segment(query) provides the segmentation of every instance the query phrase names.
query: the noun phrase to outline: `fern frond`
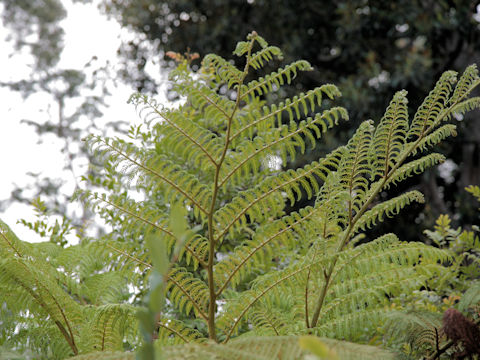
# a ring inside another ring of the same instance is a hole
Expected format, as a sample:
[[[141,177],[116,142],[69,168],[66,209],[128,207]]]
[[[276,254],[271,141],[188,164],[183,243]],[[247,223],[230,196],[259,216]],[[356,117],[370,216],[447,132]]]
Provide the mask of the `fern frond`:
[[[386,336],[399,343],[409,343],[413,349],[419,349],[423,346],[428,345],[434,348],[438,345],[439,336],[442,325],[442,315],[439,313],[435,313],[414,311],[402,312],[397,311],[387,314],[387,322],[385,326],[386,332]]]
[[[86,140],[96,153],[108,156],[108,166],[115,167],[123,167],[123,172],[128,178],[133,179],[140,172],[150,175],[158,179],[162,183],[168,186],[168,190],[165,196],[168,202],[175,202],[178,195],[200,210],[203,214],[207,213],[206,207],[210,196],[211,190],[195,176],[186,172],[178,165],[161,156],[144,159],[138,158],[139,155],[135,146],[118,139],[114,140],[91,136]]]
[[[146,123],[158,122],[157,126],[162,126],[162,131],[167,131],[170,137],[173,137],[176,141],[175,147],[184,148],[184,153],[202,154],[213,164],[215,164],[215,158],[221,150],[217,137],[214,133],[202,127],[197,123],[183,115],[181,111],[161,109],[157,103],[143,94],[132,95],[131,100],[139,110],[140,115],[144,118]],[[197,96],[192,97],[199,102],[202,97],[198,96],[198,92],[207,91],[206,88],[198,89]],[[204,97],[208,98],[211,93],[206,93]],[[221,106],[217,103],[216,106]]]
[[[446,118],[450,118],[451,114],[462,115],[466,113],[467,112],[480,108],[480,97],[474,97],[467,99],[451,107],[451,108],[449,112],[446,117]]]
[[[258,173],[260,163],[259,158],[265,152],[274,153],[281,157],[284,163],[295,160],[298,147],[301,154],[305,153],[305,142],[301,135],[310,140],[311,147],[314,148],[318,139],[329,129],[338,124],[339,119],[348,119],[348,115],[345,109],[340,107],[334,107],[316,115],[315,118],[309,118],[299,123],[293,121],[288,125],[284,125],[268,133],[263,134],[256,137],[251,141],[246,141],[238,145],[234,155],[227,158],[222,168],[219,187],[223,186],[234,174],[233,180],[236,184],[247,174],[253,173],[254,174]]]
[[[22,242],[13,232],[7,224],[0,220],[0,251],[3,257],[23,257],[28,251],[28,245]]]
[[[248,83],[244,91],[242,91],[242,98],[249,96],[247,95],[256,96],[260,96],[266,93],[269,93],[279,88],[286,83],[286,84],[290,84],[293,79],[297,76],[297,71],[311,71],[313,68],[306,60],[300,60],[292,63],[269,74],[264,77],[260,77],[258,80],[254,80]]]
[[[249,61],[250,66],[256,70],[257,70],[265,66],[264,63],[267,64],[275,58],[282,60],[283,58],[283,54],[279,47],[273,46],[265,46],[260,50],[250,56]]]
[[[388,311],[383,309],[370,309],[366,310],[358,310],[354,312],[346,314],[342,316],[321,324],[311,329],[313,333],[318,336],[323,336],[331,338],[344,339],[349,339],[354,338],[356,334],[361,333],[367,328],[374,329],[377,325],[381,323]]]
[[[464,311],[465,311],[470,308],[480,307],[480,282],[477,281],[472,284],[471,285],[467,291],[462,295],[462,297],[459,302],[458,306],[459,310]]]
[[[301,119],[308,116],[310,112],[315,112],[316,106],[322,106],[323,93],[328,96],[331,100],[342,95],[336,86],[332,84],[326,84],[306,92],[298,95],[277,104],[273,104],[269,107],[265,106],[262,108],[262,112],[254,111],[247,114],[247,122],[233,122],[232,127],[232,134],[230,138],[231,142],[241,135],[246,136],[253,134],[253,129],[272,129],[276,120],[279,127],[282,125],[282,116],[286,113],[290,122]]]
[[[306,191],[308,198],[312,198],[313,194],[319,191],[318,179],[325,180],[328,174],[339,166],[340,160],[345,148],[340,147],[318,162],[314,162],[302,168],[281,173],[280,175],[268,177],[255,188],[241,192],[229,203],[214,213],[216,223],[219,224],[219,229],[217,239],[222,238],[228,231],[232,231],[236,227],[242,226],[247,223],[247,215],[252,221],[255,220],[261,222],[270,213],[278,211],[278,206],[283,206],[272,201],[271,195],[280,190],[284,192],[286,197],[293,204],[302,197],[302,190]]]
[[[414,202],[423,203],[424,201],[424,196],[418,191],[414,190],[403,194],[383,202],[375,206],[371,209],[365,212],[357,221],[352,231],[352,235],[359,231],[365,231],[367,227],[370,228],[377,224],[377,222],[383,222],[384,216],[391,217],[398,214],[402,208]]]
[[[340,180],[349,194],[348,205],[348,211],[350,220],[360,208],[365,200],[365,194],[369,187],[368,176],[371,170],[371,164],[369,160],[369,152],[373,131],[372,121],[365,121],[360,126],[352,138],[348,143],[346,147],[346,152],[341,161],[339,167],[339,174]]]
[[[225,126],[226,121],[234,111],[235,107],[235,102],[224,96],[219,95],[207,86],[195,84],[194,82],[190,82],[185,88],[183,95],[187,96],[190,105],[201,113],[207,118],[209,119],[209,123],[213,125],[214,128]],[[218,138],[213,136],[212,132],[208,132],[203,136],[206,137],[208,133],[211,138],[206,141],[212,141],[217,143],[217,148],[215,151],[215,157],[218,157],[221,152],[221,145]]]
[[[158,329],[158,340],[155,342],[162,345],[168,345],[186,343],[198,341],[204,337],[196,330],[192,328],[186,326],[180,321],[172,319],[163,319],[157,323]]]
[[[433,89],[425,99],[416,112],[407,135],[408,138],[414,138],[414,140],[421,138],[429,127],[433,125],[449,101],[449,96],[452,90],[452,86],[456,81],[457,77],[457,73],[453,71],[444,72]]]
[[[188,202],[193,206],[197,207],[203,214],[207,214],[207,209],[211,199],[211,189],[205,184],[200,181],[198,177],[187,172],[179,165],[162,156],[161,156],[148,159],[144,169],[165,183],[173,190],[172,192],[168,191],[164,193],[165,201],[168,203],[174,203],[181,200],[177,198],[179,194]]]
[[[456,125],[452,124],[445,124],[426,136],[420,141],[415,149],[411,153],[412,156],[415,156],[419,152],[423,152],[432,147],[438,144],[447,138],[453,136],[453,137],[457,135],[456,129]]]
[[[262,307],[258,307],[253,310],[248,319],[252,324],[256,330],[258,335],[258,329],[269,330],[270,334],[278,336],[285,334],[284,328],[286,327],[287,322],[276,312],[271,310],[275,310]],[[263,337],[269,333],[262,333]]]
[[[388,188],[393,184],[396,184],[410,177],[420,173],[424,172],[426,168],[434,166],[445,161],[445,157],[441,154],[435,153],[431,153],[419,159],[414,160],[407,163],[399,167],[393,174],[385,183],[385,187]]]
[[[48,264],[40,264],[40,259],[35,259],[27,255],[28,256],[4,258],[0,262],[0,283],[5,284],[11,284],[10,290],[16,289],[14,293],[21,294],[25,299],[29,297],[29,310],[38,316],[46,315],[52,319],[59,331],[74,353],[78,353],[76,324],[82,321],[80,306],[69,297],[57,282],[51,273],[55,270],[48,268]],[[8,300],[2,296],[4,301],[7,300],[10,304],[12,299]],[[18,301],[17,297],[14,301]]]
[[[168,225],[168,219],[156,208],[146,206],[127,198],[125,194],[113,194],[109,195],[93,192],[86,190],[81,194],[81,198],[87,202],[92,209],[96,210],[106,218],[112,217],[111,214],[118,214],[112,218],[111,222],[122,221],[124,231],[139,238],[144,238],[148,235],[155,232],[161,233],[167,241],[169,253],[177,245],[179,240],[175,238]],[[195,270],[200,265],[204,266],[206,257],[208,252],[208,242],[206,238],[190,231],[183,240],[182,247],[178,255],[179,260],[185,258],[187,265],[192,264]],[[135,260],[132,254],[117,248],[111,244],[107,243],[104,245],[118,253]],[[150,264],[145,264],[144,259],[140,259],[139,263],[150,268]]]
[[[403,149],[404,144],[408,127],[408,109],[407,107],[408,101],[406,97],[407,92],[404,90],[396,93],[390,103],[384,115],[376,129],[373,138],[372,144],[373,170],[374,174],[372,178],[377,175],[382,177],[386,177],[389,171],[394,165],[396,160]]]
[[[348,280],[342,283],[337,282],[330,287],[328,296],[325,301],[325,305],[322,310],[321,321],[322,326],[328,323],[353,312],[383,308],[388,305],[388,296],[393,296],[397,295],[418,289],[426,283],[427,277],[414,269],[409,268],[393,263],[388,264],[384,263],[380,265],[376,271],[369,274],[361,275],[354,279]],[[344,335],[339,337],[353,339],[353,337]],[[352,329],[352,334],[361,332]]]
[[[137,321],[136,316],[137,308],[129,304],[109,304],[96,307],[86,307],[84,310],[84,317],[89,320],[84,327],[83,331],[82,340],[84,343],[88,341],[88,348],[103,351],[110,351],[123,350],[123,342],[125,334],[130,333],[136,335]]]
[[[314,265],[313,263],[303,263],[301,264],[295,264],[281,271],[270,273],[261,277],[256,279],[251,289],[244,292],[234,299],[229,299],[223,312],[218,320],[218,326],[226,332],[226,341],[239,330],[237,327],[241,321],[243,321],[245,316],[260,299],[264,298],[266,294],[272,291],[276,291],[280,288],[291,285],[294,289],[294,283],[300,279],[310,267]]]
[[[345,250],[339,258],[340,263],[339,268],[335,273],[336,281],[342,281],[355,278],[361,274],[365,274],[374,273],[381,264],[388,264],[395,263],[399,265],[412,266],[418,263],[421,257],[425,265],[448,260],[449,256],[448,252],[417,242],[412,242],[408,243],[399,241],[396,235],[392,234],[386,234],[368,243],[360,245],[352,249]]]
[[[263,266],[269,263],[268,259],[279,255],[278,249],[281,247],[283,251],[287,251],[298,245],[298,239],[307,239],[309,234],[314,234],[319,222],[316,218],[322,211],[317,207],[306,207],[281,218],[266,226],[258,230],[254,237],[235,249],[234,251],[215,265],[216,282],[219,287],[217,294],[221,293],[229,283],[234,288],[249,274],[253,272],[257,266]]]
[[[126,230],[131,231],[140,228],[143,235],[155,231],[163,233],[167,237],[171,237],[173,242],[175,240],[174,236],[168,228],[167,221],[156,209],[142,208],[140,204],[130,199],[124,194],[112,194],[108,195],[104,193],[93,192],[89,190],[84,190],[79,196],[94,210],[106,215],[114,213],[120,215],[126,215],[120,219],[127,224]]]
[[[207,54],[203,60],[203,66],[207,72],[212,72],[216,79],[216,83],[226,83],[229,89],[240,83],[241,79],[243,73],[228,61],[221,57],[215,54]]]
[[[462,75],[459,80],[457,84],[453,94],[449,102],[450,104],[454,104],[460,101],[470,94],[471,91],[479,84],[480,80],[477,67],[475,64],[474,64],[467,67]]]
[[[206,319],[206,312],[208,307],[209,289],[203,281],[197,278],[193,277],[192,273],[183,268],[177,267],[179,268],[173,268],[168,275],[166,290],[169,294],[169,298],[173,305],[177,307],[179,310],[187,315],[193,310],[194,310],[196,316]]]

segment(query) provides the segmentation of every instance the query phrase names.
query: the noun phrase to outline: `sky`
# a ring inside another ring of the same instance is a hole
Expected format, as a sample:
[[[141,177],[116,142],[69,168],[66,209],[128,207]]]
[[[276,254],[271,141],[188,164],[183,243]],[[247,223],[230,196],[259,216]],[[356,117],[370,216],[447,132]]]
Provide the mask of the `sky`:
[[[46,137],[40,144],[34,129],[20,120],[25,119],[41,121],[52,114],[55,105],[48,94],[36,94],[25,100],[17,93],[5,88],[0,87],[0,161],[1,165],[0,178],[0,201],[8,198],[15,185],[24,186],[28,180],[27,172],[41,172],[45,176],[59,177],[71,175],[62,170],[64,163],[64,156],[60,151],[61,145],[55,137]],[[68,14],[61,24],[65,32],[64,41],[65,45],[58,67],[66,69],[80,69],[96,55],[98,64],[103,64],[109,61],[114,67],[117,62],[116,53],[122,38],[129,35],[114,19],[109,20],[97,9],[96,4],[73,3],[69,0],[62,1]],[[30,71],[28,65],[31,59],[28,53],[14,53],[12,44],[6,41],[8,30],[0,24],[0,69],[0,81],[5,82],[27,78]],[[133,106],[125,103],[133,90],[126,85],[120,85],[111,91],[113,95],[106,100],[109,106],[104,112],[104,116],[99,121],[117,120],[121,119],[137,123],[139,119]],[[20,239],[33,242],[40,241],[39,236],[21,224],[17,224],[17,220],[21,218],[31,221],[35,220],[33,208],[27,205],[15,204],[0,213],[0,218],[10,226]],[[71,180],[64,190],[70,191],[74,184]],[[88,18],[88,26],[84,25]]]

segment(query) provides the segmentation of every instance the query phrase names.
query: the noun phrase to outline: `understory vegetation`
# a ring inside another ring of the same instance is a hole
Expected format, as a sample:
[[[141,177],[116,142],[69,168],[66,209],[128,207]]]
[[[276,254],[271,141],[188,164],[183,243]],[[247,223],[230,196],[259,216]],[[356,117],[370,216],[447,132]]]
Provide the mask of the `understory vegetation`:
[[[188,67],[195,54],[169,54],[179,65],[170,75],[178,105],[168,109],[142,93],[130,97],[145,123],[130,129],[128,139],[90,135],[85,141],[101,166],[85,179],[94,190],[77,191],[77,197],[104,220],[113,231],[100,238],[80,237],[78,245],[68,245],[64,238],[72,228],[67,221],[50,227],[41,216],[36,223],[23,222],[49,240],[39,244],[19,240],[6,224],[0,221],[0,358],[63,359],[256,359],[443,359],[479,356],[480,246],[477,227],[452,229],[449,216],[440,216],[434,229],[425,231],[419,224],[417,242],[402,242],[393,232],[371,239],[369,229],[414,203],[429,202],[417,189],[395,194],[401,183],[446,159],[433,149],[456,132],[455,119],[480,106],[480,98],[471,94],[480,83],[476,65],[469,66],[461,76],[452,70],[444,73],[416,111],[409,109],[406,90],[396,92],[381,119],[363,121],[346,145],[335,148],[303,167],[288,170],[288,164],[326,139],[333,127],[348,120],[348,111],[335,103],[342,94],[334,84],[326,84],[282,100],[282,85],[293,83],[301,72],[314,70],[307,61],[299,60],[256,78],[261,69],[273,69],[282,58],[282,51],[253,32],[234,50],[237,65],[215,54],[206,55],[198,72]],[[47,211],[39,198],[33,202],[42,217]],[[480,201],[480,188],[471,185],[467,190]],[[307,203],[297,211],[294,204]]]

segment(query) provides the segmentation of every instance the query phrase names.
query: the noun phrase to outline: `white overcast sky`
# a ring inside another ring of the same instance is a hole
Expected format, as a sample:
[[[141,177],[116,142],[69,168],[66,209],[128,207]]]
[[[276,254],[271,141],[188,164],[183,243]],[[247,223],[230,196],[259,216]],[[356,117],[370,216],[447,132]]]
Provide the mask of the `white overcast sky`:
[[[0,88],[0,200],[8,198],[14,183],[21,186],[27,182],[27,172],[42,172],[44,176],[61,177],[64,160],[58,141],[53,137],[45,139],[41,144],[37,144],[38,137],[31,126],[21,123],[21,119],[40,120],[48,115],[48,111],[54,112],[50,97],[46,94],[39,94],[32,96],[25,101],[20,95],[5,88]],[[96,4],[74,4],[69,0],[63,2],[68,13],[67,17],[62,23],[65,33],[64,41],[65,47],[58,67],[64,69],[82,69],[87,62],[96,56],[98,64],[104,64],[108,59],[111,63],[116,64],[116,51],[120,44],[120,36],[128,35],[115,20],[108,20],[97,8]],[[32,61],[28,53],[14,53],[12,45],[5,40],[9,31],[0,24],[0,82],[28,79],[30,71],[28,64]],[[113,96],[108,99],[109,108],[104,111],[104,117],[98,121],[118,120],[139,121],[133,106],[125,103],[133,89],[123,85],[112,91]],[[39,241],[39,236],[16,222],[20,217],[30,221],[35,221],[32,206],[16,204],[0,214],[0,218],[7,223],[23,241]]]

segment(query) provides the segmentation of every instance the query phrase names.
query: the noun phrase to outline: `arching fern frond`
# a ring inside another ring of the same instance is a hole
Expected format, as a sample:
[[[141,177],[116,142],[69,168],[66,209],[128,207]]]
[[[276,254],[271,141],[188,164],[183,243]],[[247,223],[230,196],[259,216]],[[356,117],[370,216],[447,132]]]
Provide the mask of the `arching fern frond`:
[[[182,112],[169,110],[160,108],[158,104],[153,100],[143,95],[138,94],[132,96],[130,100],[140,109],[140,115],[145,118],[145,122],[149,124],[153,122],[160,123],[163,127],[167,128],[162,131],[166,131],[177,140],[177,146],[181,146],[190,150],[194,156],[197,152],[204,155],[211,163],[214,163],[214,159],[220,150],[215,134],[194,122],[188,117],[184,116]],[[201,96],[197,96],[199,91],[201,94],[201,89],[191,90],[196,96],[192,96],[198,106],[201,106],[205,103],[201,101]],[[210,92],[203,95],[208,99]],[[221,106],[219,103],[215,106]]]
[[[251,55],[250,60],[250,65],[253,69],[257,70],[264,67],[264,62],[267,63],[271,61],[275,58],[282,60],[283,58],[283,54],[279,47],[273,46],[268,46],[265,41],[264,48],[262,45],[262,49]]]
[[[449,101],[449,104],[453,104],[457,103],[462,100],[469,95],[472,90],[479,84],[480,80],[476,63],[467,67],[462,75],[459,80],[452,96]]]
[[[311,198],[320,188],[317,179],[325,180],[330,171],[334,170],[339,166],[340,158],[344,151],[344,148],[339,148],[318,162],[314,162],[302,168],[281,173],[277,176],[272,176],[267,178],[255,188],[240,193],[228,204],[224,206],[215,213],[215,217],[216,223],[220,225],[218,239],[235,226],[241,226],[247,222],[247,216],[251,219],[259,221],[265,219],[265,215],[272,212],[272,209],[276,209],[279,205],[271,200],[271,195],[280,190],[284,192],[292,205],[302,197],[302,190],[306,191],[307,198]]]
[[[426,136],[419,142],[417,147],[412,151],[411,155],[414,156],[419,152],[423,152],[432,147],[438,144],[447,138],[453,136],[457,136],[456,125],[452,124],[445,124]]]
[[[267,260],[279,255],[278,249],[281,247],[285,253],[297,245],[299,239],[308,239],[308,235],[315,233],[319,222],[317,218],[321,210],[317,207],[307,207],[302,209],[298,213],[294,212],[275,221],[259,230],[252,239],[247,241],[236,249],[224,259],[215,265],[215,270],[219,294],[230,284],[234,288],[240,283],[242,279],[256,269],[257,266],[262,268],[270,262]]]
[[[412,176],[419,174],[423,172],[428,168],[439,164],[445,161],[445,157],[441,154],[437,153],[431,153],[420,158],[409,162],[405,164],[398,168],[396,172],[386,181],[384,186],[387,188],[392,184],[396,184]]]
[[[282,126],[282,118],[284,114],[288,115],[289,121],[301,120],[303,116],[306,117],[311,113],[315,113],[316,107],[322,105],[323,95],[327,95],[328,98],[333,99],[338,97],[342,94],[334,84],[326,84],[304,93],[302,93],[290,99],[283,101],[278,104],[273,104],[269,107],[264,106],[261,112],[258,111],[247,114],[249,120],[246,124],[242,123],[232,123],[232,134],[231,138],[232,141],[241,135],[246,136],[255,129],[268,129],[273,128],[273,123],[277,122],[278,126]]]
[[[327,130],[338,124],[339,119],[348,119],[348,116],[344,108],[339,107],[335,107],[316,115],[315,118],[309,118],[298,123],[293,121],[288,125],[284,125],[270,132],[256,136],[253,140],[249,140],[239,144],[236,148],[234,154],[227,159],[224,166],[220,174],[220,187],[233,176],[232,180],[237,183],[248,174],[252,172],[257,173],[261,162],[260,157],[265,156],[265,152],[276,154],[282,159],[284,163],[295,160],[298,148],[303,155],[306,149],[304,137],[308,139],[312,148],[316,146],[316,140],[320,138]]]
[[[452,86],[456,81],[457,77],[457,73],[453,71],[446,71],[441,77],[436,84],[434,89],[429,94],[416,112],[413,120],[408,132],[408,138],[414,138],[415,140],[422,137],[424,133],[429,127],[433,125],[449,101],[449,96],[452,90]]]
[[[207,54],[203,60],[203,66],[207,73],[213,73],[216,82],[220,84],[224,83],[227,84],[228,88],[231,88],[235,85],[237,85],[241,82],[242,72],[229,62],[223,58],[215,54]]]
[[[245,89],[242,93],[242,99],[249,95],[254,96],[261,96],[265,93],[269,93],[279,88],[286,83],[286,84],[290,84],[293,79],[297,76],[297,71],[309,71],[313,70],[312,66],[305,60],[300,60],[292,63],[269,74],[264,77],[260,77],[258,80],[254,80],[247,84]]]
[[[394,311],[386,315],[387,321],[385,326],[386,332],[386,336],[396,342],[401,343],[406,343],[410,344],[411,348],[418,351],[426,346],[432,350],[438,348],[441,334],[442,320],[441,322],[442,315],[438,313],[414,311]]]
[[[368,228],[371,228],[379,222],[383,221],[384,216],[391,217],[398,214],[402,208],[413,202],[424,203],[424,196],[418,191],[414,190],[403,194],[383,202],[375,206],[363,214],[356,223],[352,231],[352,235],[359,231],[364,231]]]
[[[128,304],[110,304],[97,307],[86,307],[84,310],[84,317],[89,320],[84,327],[83,332],[82,341],[88,340],[88,348],[102,351],[108,351],[123,350],[123,341],[125,336],[129,334],[132,338],[136,336],[137,322],[136,316],[137,308]]]
[[[196,330],[192,328],[186,326],[181,322],[174,319],[162,319],[157,323],[158,329],[158,339],[155,343],[162,346],[167,345],[179,344],[186,343],[194,342],[202,339],[202,335]]]
[[[97,153],[101,152],[104,156],[108,156],[108,166],[114,167],[122,167],[122,172],[131,180],[140,173],[152,176],[158,179],[162,185],[167,185],[168,191],[164,194],[167,200],[175,202],[178,197],[188,202],[199,210],[203,214],[207,213],[206,209],[210,195],[211,190],[194,175],[188,173],[182,169],[182,167],[170,161],[166,157],[140,158],[137,149],[133,145],[119,139],[115,140],[105,139],[98,137],[91,137],[87,140]]]

